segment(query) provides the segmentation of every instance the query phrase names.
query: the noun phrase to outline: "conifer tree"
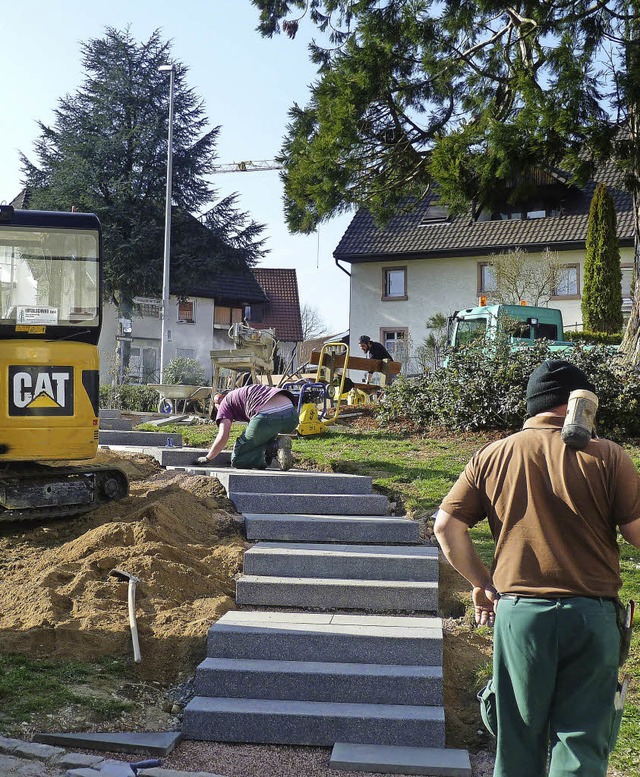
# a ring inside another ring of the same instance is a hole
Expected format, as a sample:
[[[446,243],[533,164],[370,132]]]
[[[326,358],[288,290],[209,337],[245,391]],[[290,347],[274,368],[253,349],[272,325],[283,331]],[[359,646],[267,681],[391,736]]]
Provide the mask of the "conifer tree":
[[[582,307],[583,327],[586,331],[597,332],[617,333],[621,331],[623,323],[620,255],[617,236],[617,221],[614,201],[606,186],[598,184],[591,202],[587,231],[582,298]]]
[[[161,294],[164,233],[168,121],[169,79],[158,67],[172,62],[171,47],[155,30],[147,41],[137,42],[128,29],[122,31],[107,27],[104,36],[81,44],[84,81],[76,93],[60,98],[52,126],[39,122],[40,135],[35,144],[35,162],[22,153],[23,183],[30,193],[29,208],[92,211],[101,219],[105,257],[105,293],[117,303],[126,307],[134,296],[153,296]],[[215,203],[215,192],[207,180],[216,159],[215,146],[219,128],[208,129],[203,103],[187,84],[187,66],[174,61],[175,75],[173,136],[171,290],[179,293],[188,280],[215,269],[216,265],[252,265],[264,252],[260,235],[263,229],[236,208],[235,194]],[[207,211],[202,223],[190,214]]]
[[[640,272],[640,0],[531,0],[468,2],[458,0],[250,0],[260,10],[259,31],[267,37],[283,32],[293,39],[302,24],[313,23],[321,33],[310,46],[310,57],[319,68],[306,106],[292,105],[288,130],[282,149],[286,218],[292,231],[311,232],[319,222],[353,207],[366,207],[379,222],[420,200],[436,180],[441,200],[453,211],[478,211],[510,196],[516,201],[532,168],[559,168],[574,175],[572,181],[583,185],[601,162],[614,159],[633,198],[636,239],[635,272]],[[620,350],[628,364],[640,366],[640,284],[636,284],[630,318]]]

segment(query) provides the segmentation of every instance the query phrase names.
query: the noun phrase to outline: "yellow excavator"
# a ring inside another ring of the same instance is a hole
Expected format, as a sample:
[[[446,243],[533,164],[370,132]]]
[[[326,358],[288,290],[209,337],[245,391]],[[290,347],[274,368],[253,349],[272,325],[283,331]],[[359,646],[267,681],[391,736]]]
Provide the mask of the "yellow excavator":
[[[97,453],[99,429],[99,373],[98,342],[102,320],[102,248],[100,222],[94,214],[21,210],[5,205],[0,206],[0,522],[72,517],[92,510],[104,503],[122,498],[128,493],[128,478],[119,468],[54,464],[92,459]]]

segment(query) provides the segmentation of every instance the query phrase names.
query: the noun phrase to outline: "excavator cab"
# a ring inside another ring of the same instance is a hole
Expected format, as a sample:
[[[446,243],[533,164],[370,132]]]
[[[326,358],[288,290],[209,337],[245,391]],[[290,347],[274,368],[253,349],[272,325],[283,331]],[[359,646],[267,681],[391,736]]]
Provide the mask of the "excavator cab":
[[[65,517],[86,512],[107,501],[121,498],[129,492],[126,474],[115,468],[49,466],[42,462],[87,460],[95,457],[98,445],[99,383],[98,341],[102,322],[102,264],[100,220],[93,214],[18,210],[0,205],[0,432],[0,521]]]

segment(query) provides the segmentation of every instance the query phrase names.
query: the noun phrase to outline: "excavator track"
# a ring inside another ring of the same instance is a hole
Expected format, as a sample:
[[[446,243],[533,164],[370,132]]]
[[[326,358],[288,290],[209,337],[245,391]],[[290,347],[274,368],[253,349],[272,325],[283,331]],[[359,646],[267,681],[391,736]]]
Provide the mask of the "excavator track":
[[[51,520],[71,518],[90,512],[107,503],[121,499],[128,494],[129,487],[127,475],[120,469],[106,466],[74,467],[61,467],[32,463],[11,463],[0,467],[0,524],[4,523]]]

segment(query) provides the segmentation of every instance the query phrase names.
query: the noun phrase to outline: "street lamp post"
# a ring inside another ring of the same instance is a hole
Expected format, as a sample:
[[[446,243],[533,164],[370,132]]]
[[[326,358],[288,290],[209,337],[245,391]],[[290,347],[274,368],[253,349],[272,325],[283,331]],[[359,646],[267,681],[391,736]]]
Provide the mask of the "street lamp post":
[[[160,383],[164,383],[164,377],[166,350],[166,345],[171,339],[171,330],[167,328],[169,316],[170,251],[171,225],[172,181],[172,155],[174,100],[174,79],[175,69],[173,64],[160,66],[159,72],[170,72],[168,139],[166,185],[165,222],[163,269],[162,304],[162,328],[160,352]]]

